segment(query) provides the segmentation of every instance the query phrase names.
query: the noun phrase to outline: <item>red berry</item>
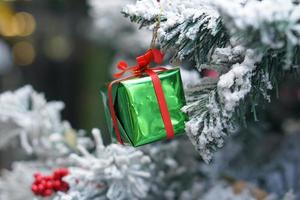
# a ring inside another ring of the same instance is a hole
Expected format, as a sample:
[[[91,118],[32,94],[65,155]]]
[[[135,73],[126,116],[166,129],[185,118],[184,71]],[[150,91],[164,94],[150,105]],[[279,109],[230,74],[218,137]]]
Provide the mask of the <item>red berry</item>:
[[[204,69],[203,71],[203,75],[206,77],[211,77],[209,78],[217,79],[219,77],[219,73],[217,71],[208,69]]]
[[[62,169],[58,169],[54,171],[53,176],[55,180],[59,180],[60,179],[64,176],[68,175],[69,173],[68,169],[66,168],[60,168]]]
[[[37,178],[43,176],[38,172],[36,173],[34,173],[34,177]]]
[[[31,189],[33,193],[37,194],[38,192],[38,186],[36,185],[32,185]]]
[[[56,180],[60,179],[61,177],[61,176],[60,172],[56,170],[53,174],[53,178]]]
[[[40,184],[38,186],[38,192],[41,193],[45,190],[45,189],[44,185]]]
[[[60,191],[61,191],[65,192],[69,190],[69,186],[68,183],[64,182],[61,182],[61,186],[59,190]]]
[[[52,181],[48,181],[46,184],[46,188],[49,189],[53,189],[53,185]]]
[[[43,196],[48,197],[52,195],[52,190],[48,189],[44,191]]]
[[[42,184],[44,186],[46,186],[47,181],[44,179],[39,183]]]
[[[43,177],[42,176],[38,176],[35,181],[36,183],[40,183],[43,179]]]
[[[54,178],[50,175],[51,176],[46,176],[43,178],[47,181],[49,181],[53,179]]]
[[[69,174],[69,172],[67,168],[64,168],[60,169],[60,172],[61,176],[65,176]]]
[[[57,180],[55,182],[54,180],[53,187],[55,190],[59,190],[61,186],[61,182]]]

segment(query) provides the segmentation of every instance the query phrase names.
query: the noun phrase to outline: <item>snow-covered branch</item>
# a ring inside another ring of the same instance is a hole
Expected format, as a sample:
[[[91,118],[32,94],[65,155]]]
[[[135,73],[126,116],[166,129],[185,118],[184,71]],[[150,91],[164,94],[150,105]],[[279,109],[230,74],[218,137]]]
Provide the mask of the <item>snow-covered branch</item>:
[[[68,122],[61,120],[61,111],[65,105],[61,102],[47,102],[43,94],[40,94],[33,90],[32,86],[25,86],[13,92],[9,91],[0,95],[0,127],[1,125],[0,134],[1,139],[0,142],[0,148],[3,148],[10,144],[18,142],[17,137],[22,148],[29,154],[34,154],[43,157],[58,157],[64,155],[66,155],[74,150],[77,143],[86,143],[88,139],[76,135],[76,131],[72,129]]]
[[[87,200],[107,198],[115,200],[132,199],[138,199],[146,197],[150,187],[150,183],[149,181],[151,176],[149,166],[150,162],[150,158],[142,153],[142,152],[131,147],[125,147],[120,145],[114,144],[105,147],[102,142],[99,129],[94,129],[92,133],[93,133],[96,143],[96,149],[93,155],[89,153],[82,147],[79,147],[83,156],[81,156],[74,154],[70,156],[71,160],[74,164],[69,169],[71,174],[64,179],[70,184],[70,190],[67,194],[61,193],[57,199],[76,199]]]
[[[174,58],[181,60],[188,59],[195,63],[195,67],[200,72],[204,69],[212,69],[218,72],[220,78],[213,80],[204,77],[196,84],[187,86],[186,93],[188,104],[183,109],[189,116],[189,120],[186,124],[186,130],[191,140],[207,163],[212,157],[212,153],[219,147],[223,147],[224,137],[238,128],[240,122],[245,122],[245,112],[250,106],[256,120],[255,107],[260,98],[270,101],[268,90],[275,88],[284,69],[290,69],[299,66],[299,43],[300,39],[299,12],[299,6],[295,1],[273,0],[258,1],[254,0],[216,0],[212,1],[200,0],[169,1],[163,0],[159,3],[154,0],[142,0],[133,5],[129,5],[124,8],[124,13],[133,21],[152,28],[157,18],[161,17],[162,22],[159,31],[159,42],[166,50],[175,49]]]

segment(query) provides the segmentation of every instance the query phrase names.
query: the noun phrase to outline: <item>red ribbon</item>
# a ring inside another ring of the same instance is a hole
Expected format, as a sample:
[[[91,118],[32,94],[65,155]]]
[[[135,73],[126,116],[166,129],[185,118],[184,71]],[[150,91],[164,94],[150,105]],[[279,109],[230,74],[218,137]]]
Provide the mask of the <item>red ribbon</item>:
[[[113,84],[131,78],[135,77],[139,77],[144,74],[146,74],[150,76],[153,84],[157,99],[159,105],[160,111],[167,135],[167,139],[170,139],[174,137],[174,130],[169,113],[167,104],[161,84],[160,80],[156,72],[157,71],[163,71],[167,69],[160,67],[150,68],[150,63],[153,62],[161,65],[164,56],[160,50],[156,49],[150,49],[143,55],[136,58],[137,65],[130,67],[128,65],[125,61],[120,61],[117,66],[120,71],[114,75],[115,78],[119,78],[127,72],[131,73],[131,76],[113,81],[108,85],[108,99],[109,107],[113,123],[113,126],[117,137],[117,141],[122,144],[124,143],[121,137],[120,131],[118,125],[118,121],[113,104],[112,91]]]

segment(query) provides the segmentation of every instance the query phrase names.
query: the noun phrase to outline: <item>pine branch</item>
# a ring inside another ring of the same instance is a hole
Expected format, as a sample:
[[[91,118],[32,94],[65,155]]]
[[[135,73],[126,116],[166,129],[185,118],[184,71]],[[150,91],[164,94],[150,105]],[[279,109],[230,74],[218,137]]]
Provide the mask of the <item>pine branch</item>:
[[[219,0],[215,0],[214,3],[221,15],[225,25],[231,36],[231,40],[237,41],[242,45],[248,48],[256,49],[265,56],[273,55],[271,56],[280,56],[280,68],[286,69],[297,68],[299,67],[299,61],[300,57],[299,53],[300,37],[300,6],[295,1],[289,0],[288,1],[282,0],[249,1],[245,5],[241,4],[234,4],[230,5],[225,1]]]
[[[296,1],[276,0],[270,0],[258,1],[254,0],[246,1],[240,0],[232,1],[214,0],[211,5],[206,1],[191,0],[193,1],[162,1],[162,21],[160,31],[160,45],[166,49],[175,49],[174,58],[182,60],[188,59],[195,61],[195,67],[200,71],[205,68],[217,70],[220,75],[219,79],[214,83],[203,79],[197,86],[189,86],[187,90],[187,105],[182,110],[189,114],[190,121],[186,123],[186,131],[191,140],[206,162],[211,160],[213,152],[223,145],[224,137],[235,130],[241,123],[246,124],[245,114],[250,110],[257,121],[256,106],[265,99],[271,101],[268,91],[276,87],[288,69],[295,69],[299,67],[300,56],[299,52],[300,36],[300,7]],[[159,4],[149,0],[143,0],[132,6],[127,6],[124,11],[125,15],[142,26],[152,27],[160,13]]]
[[[140,24],[140,28],[147,26],[151,29],[156,22],[158,17],[161,17],[161,25],[159,31],[159,42],[162,48],[166,50],[173,49],[175,52],[173,58],[181,60],[186,59],[195,61],[197,66],[199,66],[203,63],[208,61],[215,48],[220,47],[224,47],[228,42],[228,35],[217,12],[205,2],[199,1],[178,0],[172,1],[162,1],[161,4],[162,12],[160,9],[159,4],[155,1],[144,0],[136,2],[136,5],[130,5],[124,8],[123,12],[124,16],[130,18],[131,21]]]
[[[89,143],[89,139],[82,137],[77,137],[75,132],[67,121],[61,121],[61,111],[65,105],[61,102],[47,102],[43,94],[38,93],[30,86],[25,86],[13,92],[10,91],[0,94],[0,123],[1,127],[0,132],[0,150],[13,143],[19,142],[27,154],[31,154],[45,158],[53,157],[54,158],[69,154],[70,152],[74,152],[76,143],[81,143],[85,145]]]
[[[92,131],[96,142],[96,149],[94,153],[89,153],[85,148],[80,146],[78,147],[81,152],[82,156],[71,154],[70,159],[74,162],[73,167],[70,167],[70,174],[65,180],[70,184],[70,189],[67,194],[61,193],[57,198],[57,200],[70,199],[80,199],[84,200],[97,199],[111,199],[115,200],[132,199],[140,199],[146,197],[149,190],[150,169],[149,171],[150,158],[142,153],[142,152],[131,147],[125,147],[121,145],[113,144],[106,147],[103,144],[99,129],[95,129]]]

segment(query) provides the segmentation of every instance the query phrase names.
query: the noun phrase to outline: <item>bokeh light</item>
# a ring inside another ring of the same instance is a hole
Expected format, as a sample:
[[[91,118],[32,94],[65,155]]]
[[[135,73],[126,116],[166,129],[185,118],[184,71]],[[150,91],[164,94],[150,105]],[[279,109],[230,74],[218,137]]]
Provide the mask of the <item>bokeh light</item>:
[[[4,3],[0,3],[0,34],[6,37],[14,37],[18,36],[23,37],[31,35],[35,30],[36,26],[36,22],[35,19],[30,13],[26,12],[19,12],[15,13],[11,7],[8,4]]]
[[[27,36],[31,35],[34,31],[36,26],[36,23],[34,18],[30,13],[24,12],[19,12],[15,14],[12,19],[16,25],[15,26],[16,31],[16,35],[21,36]]]
[[[23,41],[16,43],[13,47],[13,52],[14,62],[18,65],[25,66],[23,65],[28,65],[32,64],[35,58],[35,50],[33,46],[30,42],[24,41]]]
[[[65,61],[71,55],[72,51],[72,45],[70,39],[62,35],[57,35],[52,37],[47,40],[46,41],[44,45],[44,49],[45,55],[50,59],[59,62]]]

